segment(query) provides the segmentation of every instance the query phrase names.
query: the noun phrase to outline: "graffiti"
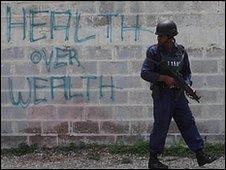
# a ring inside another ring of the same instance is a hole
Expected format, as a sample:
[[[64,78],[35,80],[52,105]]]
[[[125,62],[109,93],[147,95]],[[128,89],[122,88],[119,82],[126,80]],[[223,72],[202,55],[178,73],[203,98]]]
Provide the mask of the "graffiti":
[[[50,28],[51,32],[50,30],[51,34],[51,39],[54,39],[54,34],[52,33],[56,30],[65,30],[65,41],[69,40],[69,29],[71,17],[71,13],[70,10],[65,11],[67,12],[54,12],[56,11],[51,12],[50,17],[50,26],[51,26]],[[56,15],[58,14],[61,15],[61,14],[65,15],[63,14],[68,14],[68,18],[67,22],[68,21],[66,26],[62,25],[56,25],[55,16]]]
[[[85,101],[89,101],[91,96],[90,89],[91,89],[90,82],[91,80],[96,82],[93,83],[98,83],[99,90],[99,99],[102,99],[104,97],[103,90],[105,88],[110,88],[111,92],[110,97],[113,102],[115,99],[115,89],[123,89],[114,85],[113,77],[111,77],[111,80],[109,84],[103,84],[103,78],[102,74],[101,76],[85,75],[87,76],[80,76],[81,80],[85,79],[87,80],[85,85],[86,89],[83,93],[79,92],[80,93],[72,93],[73,84],[71,82],[71,76],[52,76],[48,78],[34,77],[28,77],[26,78],[28,85],[29,89],[28,94],[23,94],[22,96],[22,92],[18,92],[13,89],[13,80],[10,78],[8,78],[9,90],[9,94],[12,105],[21,106],[22,108],[26,108],[29,104],[33,102],[34,106],[35,105],[42,103],[46,103],[50,100],[54,100],[56,98],[55,94],[56,94],[57,89],[61,89],[63,92],[64,100],[71,100],[74,98],[78,97],[82,97]],[[44,88],[46,97],[41,98],[37,97],[40,96],[38,92],[42,92],[38,90],[43,90]],[[51,98],[47,100],[48,96]]]
[[[83,92],[72,93],[73,86],[72,82],[72,78],[70,75],[58,76],[51,76],[47,78],[39,77],[35,76],[31,77],[26,77],[27,87],[28,85],[28,90],[22,94],[23,93],[14,89],[15,85],[13,83],[13,78],[8,78],[9,99],[13,105],[23,107],[21,108],[26,108],[32,103],[35,105],[42,103],[46,103],[50,100],[54,100],[56,97],[56,91],[63,91],[64,100],[68,101],[76,98],[84,99],[84,101],[89,101],[91,97],[91,80],[94,84],[96,83],[97,90],[99,94],[100,101],[104,96],[103,91],[104,88],[110,88],[110,98],[114,103],[115,99],[115,89],[123,89],[120,87],[116,87],[114,84],[113,78],[111,75],[109,84],[103,84],[103,79],[104,79],[103,75],[98,76],[96,75],[90,75],[86,73],[80,77],[80,82],[81,80],[83,85],[84,89],[82,89]],[[79,55],[76,49],[65,48],[53,47],[50,53],[47,52],[46,47],[38,50],[37,49],[30,53],[30,58],[31,64],[41,64],[41,62],[44,64],[47,71],[50,72],[61,67],[66,67],[70,65],[75,65],[76,67],[80,67],[85,70],[85,68],[79,60]],[[45,93],[46,97],[40,99],[40,95],[43,90],[48,92]]]
[[[49,78],[35,77],[26,77],[27,82],[28,86],[28,95],[24,94],[22,96],[22,92],[14,90],[13,81],[11,78],[8,78],[9,92],[9,97],[12,104],[18,106],[25,108],[31,103],[35,105],[42,103],[47,103],[49,99],[54,100],[56,91],[59,90],[63,91],[64,100],[71,100],[77,97],[82,98],[86,101],[90,100],[91,94],[90,90],[91,88],[90,81],[96,81],[93,83],[98,83],[99,100],[100,99],[104,98],[103,91],[104,88],[110,88],[111,93],[110,97],[113,102],[115,99],[115,89],[123,89],[120,87],[116,87],[114,84],[113,78],[111,75],[109,84],[103,84],[103,76],[97,76],[86,74],[80,77],[81,81],[85,80],[85,85],[84,83],[85,90],[83,89],[84,93],[72,93],[72,89],[71,76],[67,75],[63,76],[50,76]],[[80,67],[85,70],[85,67],[80,63],[77,51],[76,49],[53,47],[52,51],[48,54],[47,50],[44,48],[37,50],[33,51],[30,56],[30,60],[32,64],[39,64],[43,61],[44,64],[47,71],[50,72],[55,69],[57,69],[61,67],[65,67],[69,65],[73,65],[75,62],[77,67]],[[47,90],[50,97],[50,99],[47,97],[39,98],[39,94],[40,90]],[[66,59],[69,62],[65,62]]]
[[[121,89],[123,88],[114,86],[113,78],[112,76],[110,77],[111,79],[110,85],[103,85],[103,77],[102,74],[99,78],[99,98],[100,100],[103,96],[103,88],[107,87],[111,88],[111,97],[110,97],[112,100],[113,102],[115,98],[114,97],[114,91],[115,87],[117,89]],[[96,79],[99,77],[95,76],[81,76],[81,78],[86,79],[87,79],[86,88],[86,94],[89,101],[89,97],[90,81],[92,79]]]
[[[72,13],[70,9],[63,12],[53,11],[47,10],[43,11],[33,10],[35,9],[27,10],[22,7],[22,22],[12,22],[12,11],[11,7],[7,6],[6,13],[7,31],[6,38],[9,43],[12,39],[12,29],[19,28],[23,28],[23,40],[27,39],[26,38],[26,32],[29,31],[29,38],[30,42],[36,42],[40,40],[47,39],[49,36],[49,39],[55,39],[55,31],[64,31],[64,41],[69,41],[72,36],[75,43],[80,43],[94,39],[96,39],[96,33],[82,37],[81,38],[79,33],[83,28],[80,21],[81,19],[81,13],[79,12]],[[135,25],[131,26],[125,26],[125,15],[117,13],[106,13],[102,14],[98,14],[97,17],[106,17],[107,21],[106,28],[106,39],[109,39],[110,42],[112,42],[113,27],[112,24],[114,18],[120,17],[121,23],[121,31],[120,35],[122,42],[124,39],[124,34],[129,31],[132,31],[134,34],[134,41],[138,41],[140,36],[140,32],[145,32],[154,33],[153,31],[142,27],[139,23],[139,15],[136,15],[135,20]],[[47,29],[50,35],[47,36],[46,33],[40,37],[37,37],[34,32],[35,29],[47,27],[49,25]],[[46,14],[50,16],[47,22],[35,22],[35,18],[42,14]],[[58,25],[57,26],[56,19],[61,17],[65,18],[64,19],[64,24]],[[69,29],[74,29],[74,35],[70,35]],[[28,17],[30,18],[30,22],[26,22]],[[75,25],[71,25],[74,21]],[[28,24],[30,29],[28,31]]]
[[[26,10],[24,8],[22,9],[23,13],[23,22],[21,23],[13,23],[11,22],[12,18],[11,13],[11,9],[8,5],[7,7],[6,14],[7,18],[6,16],[7,26],[7,32],[6,34],[8,43],[11,39],[11,34],[12,28],[18,27],[22,27],[23,29],[23,41],[26,37]]]
[[[32,103],[35,105],[42,103],[46,103],[57,98],[56,92],[63,92],[63,97],[65,101],[70,101],[76,98],[81,98],[88,102],[91,99],[93,94],[91,90],[91,85],[96,84],[99,100],[104,98],[104,89],[107,88],[110,92],[109,98],[113,101],[115,100],[115,90],[123,88],[115,86],[113,76],[110,76],[110,81],[106,84],[103,83],[104,75],[91,75],[86,73],[84,65],[80,61],[78,50],[68,47],[63,48],[57,47],[53,47],[51,51],[48,52],[46,48],[35,49],[29,56],[30,63],[36,65],[44,65],[44,69],[50,73],[62,67],[75,66],[83,69],[83,75],[79,77],[83,84],[82,92],[73,92],[72,76],[70,75],[57,76],[53,75],[48,77],[41,77],[35,76],[26,78],[25,82],[27,83],[28,88],[26,93],[17,90],[12,78],[8,78],[9,96],[11,104],[25,108]],[[59,11],[51,10],[21,9],[21,14],[19,17],[19,21],[14,21],[12,16],[13,10],[10,6],[6,6],[6,33],[5,35],[8,43],[14,41],[13,32],[18,31],[22,31],[22,39],[27,40],[32,43],[48,40],[61,40],[68,42],[81,43],[96,39],[98,34],[93,32],[93,28],[86,31],[86,27],[81,20],[84,16],[79,11],[73,12],[70,10]],[[152,33],[154,32],[141,26],[140,21],[140,16],[138,15],[134,16],[134,24],[126,25],[125,15],[118,13],[106,13],[102,14],[96,14],[97,18],[105,16],[106,22],[99,32],[102,35],[106,35],[105,37],[111,44],[116,36],[115,33],[119,34],[121,42],[125,40],[125,34],[130,31],[134,36],[134,41],[139,41],[141,33],[144,32]],[[113,26],[113,22],[117,19],[119,19],[119,33]],[[57,36],[58,32],[63,33],[61,36]],[[47,91],[44,97],[42,91]]]
[[[53,70],[61,67],[69,65],[74,65],[72,64],[77,63],[77,66],[83,68],[81,69],[85,69],[85,67],[80,63],[78,53],[76,49],[71,49],[55,47],[48,56],[47,51],[44,47],[40,50],[36,50],[30,55],[30,59],[33,64],[37,64],[41,62],[41,60],[43,60],[45,65],[46,70],[49,72],[51,71],[51,65]],[[68,64],[67,62],[63,59],[67,59],[68,60]],[[59,60],[64,60],[64,61],[64,62]]]
[[[9,94],[10,100],[13,105],[20,106],[24,108],[26,108],[29,104],[31,101],[31,82],[29,78],[27,78],[29,85],[29,93],[28,97],[29,96],[25,102],[22,96],[22,93],[20,92],[18,92],[17,99],[14,98],[13,91],[13,86],[12,81],[9,77],[8,79],[9,89]]]
[[[34,22],[35,14],[42,13],[46,13],[49,11],[36,11],[30,10],[31,17],[30,20],[30,42],[34,42],[39,40],[47,38],[46,37],[46,35],[44,35],[41,37],[35,39],[34,36],[34,28],[39,26],[43,26],[47,24],[45,23],[36,23]],[[12,23],[9,23],[9,27],[10,25]]]
[[[103,16],[107,18],[107,36],[105,37],[109,38],[110,42],[112,42],[112,17],[116,17],[119,15],[115,13],[116,14],[112,13],[108,13],[110,14],[101,14],[97,16]]]
[[[79,31],[81,28],[80,24],[80,20],[81,14],[77,12],[76,11],[76,15],[75,19],[76,17],[75,32],[74,41],[80,43],[91,39],[95,39],[96,35],[91,35],[84,38],[81,38],[80,40],[79,35]]]

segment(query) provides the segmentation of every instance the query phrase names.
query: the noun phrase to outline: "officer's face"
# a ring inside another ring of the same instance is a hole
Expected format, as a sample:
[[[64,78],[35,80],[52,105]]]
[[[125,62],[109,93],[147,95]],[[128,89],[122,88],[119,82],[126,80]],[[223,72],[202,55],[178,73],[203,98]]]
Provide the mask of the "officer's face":
[[[159,44],[164,44],[169,40],[168,37],[169,36],[163,35],[158,35],[157,38]]]

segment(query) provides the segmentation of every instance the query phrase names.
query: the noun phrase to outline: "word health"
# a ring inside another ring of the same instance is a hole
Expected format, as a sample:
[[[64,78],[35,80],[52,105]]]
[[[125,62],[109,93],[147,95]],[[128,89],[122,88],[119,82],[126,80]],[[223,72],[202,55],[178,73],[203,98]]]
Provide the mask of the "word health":
[[[87,33],[88,35],[81,37],[79,32],[83,31],[84,26],[81,25],[81,12],[72,13],[71,10],[62,11],[46,10],[41,11],[32,9],[27,10],[24,8],[22,8],[22,14],[21,21],[18,22],[12,21],[12,10],[10,6],[6,6],[6,20],[7,32],[6,36],[7,42],[14,41],[12,35],[12,31],[16,31],[17,27],[22,29],[21,34],[23,34],[23,40],[27,39],[27,33],[29,36],[29,42],[36,42],[40,40],[51,39],[56,39],[55,34],[56,31],[63,31],[64,34],[63,41],[69,41],[71,37],[75,43],[81,43],[86,41],[91,40],[96,38],[96,33],[93,32]],[[140,18],[138,14],[134,18],[134,24],[130,26],[125,26],[125,15],[117,13],[105,13],[103,14],[99,14],[98,17],[106,17],[106,37],[111,43],[113,36],[113,18],[119,17],[121,22],[120,27],[120,37],[123,42],[125,33],[129,31],[134,33],[134,41],[138,41],[140,38],[140,33],[143,32],[155,33],[151,30],[142,27],[140,23]],[[49,35],[45,33],[41,35],[37,35],[37,29],[44,29],[46,28],[48,29]],[[45,21],[37,21],[37,18],[42,19],[44,15],[48,15],[48,20],[44,22]],[[57,23],[57,18],[64,18],[62,22]],[[73,34],[74,35],[70,35],[69,29],[74,29]]]

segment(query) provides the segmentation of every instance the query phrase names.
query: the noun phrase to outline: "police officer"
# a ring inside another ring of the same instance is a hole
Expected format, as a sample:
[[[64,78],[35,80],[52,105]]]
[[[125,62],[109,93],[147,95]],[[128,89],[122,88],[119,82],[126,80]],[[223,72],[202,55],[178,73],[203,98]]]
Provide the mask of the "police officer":
[[[158,160],[157,155],[162,153],[164,148],[166,138],[170,123],[172,118],[174,119],[180,131],[183,138],[188,146],[192,151],[196,153],[196,156],[199,166],[212,162],[217,159],[208,155],[203,152],[204,144],[203,140],[199,133],[193,116],[188,105],[188,101],[184,93],[178,88],[177,84],[173,78],[165,74],[156,63],[163,61],[167,62],[168,66],[172,69],[179,72],[184,79],[190,86],[192,85],[191,76],[191,72],[187,53],[182,45],[177,44],[174,38],[178,33],[176,24],[170,20],[165,20],[161,21],[157,24],[155,35],[156,33],[158,42],[158,43],[150,46],[147,50],[145,59],[142,66],[141,73],[141,77],[146,81],[150,82],[151,86],[154,108],[154,125],[152,131],[150,135],[150,156],[148,164],[149,169],[168,169],[168,166],[165,165]]]

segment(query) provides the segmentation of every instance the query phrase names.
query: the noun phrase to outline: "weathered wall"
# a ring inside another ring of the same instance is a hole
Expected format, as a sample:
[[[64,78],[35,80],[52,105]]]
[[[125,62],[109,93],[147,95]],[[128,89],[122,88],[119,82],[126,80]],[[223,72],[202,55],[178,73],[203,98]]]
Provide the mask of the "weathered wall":
[[[207,141],[224,142],[225,102],[225,22],[225,3],[214,1],[199,2],[195,1],[177,2],[158,1],[154,2],[149,1],[141,2],[124,1],[114,2],[109,1],[103,2],[70,2],[66,1],[58,2],[22,2],[1,2],[1,148],[14,147],[23,142],[29,144],[37,143],[43,146],[48,147],[67,144],[71,142],[89,142],[108,143],[122,140],[129,143],[141,138],[148,139],[153,124],[153,106],[148,83],[143,81],[140,77],[140,71],[147,47],[157,41],[154,32],[157,21],[161,18],[173,19],[177,24],[179,33],[176,37],[177,42],[184,45],[189,55],[193,77],[194,87],[202,97],[200,103],[191,100],[190,105],[196,120],[198,128]],[[180,139],[180,134],[174,122],[172,122],[167,139],[167,143]]]

